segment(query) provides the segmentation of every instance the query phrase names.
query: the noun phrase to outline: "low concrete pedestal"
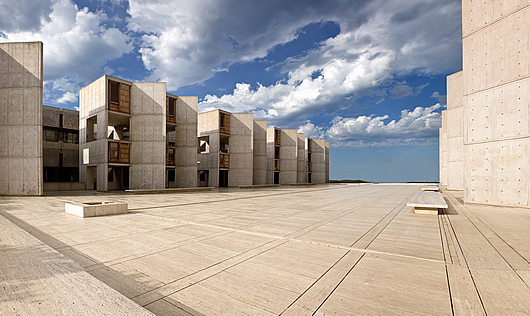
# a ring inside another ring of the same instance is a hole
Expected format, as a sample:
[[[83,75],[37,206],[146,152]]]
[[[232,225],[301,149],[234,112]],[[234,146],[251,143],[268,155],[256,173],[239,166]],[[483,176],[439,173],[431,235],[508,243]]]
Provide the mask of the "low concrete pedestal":
[[[77,203],[73,202],[65,203],[65,212],[69,214],[81,217],[90,217],[121,214],[127,213],[128,209],[128,203],[123,203],[111,202],[107,201],[105,202],[95,202]]]

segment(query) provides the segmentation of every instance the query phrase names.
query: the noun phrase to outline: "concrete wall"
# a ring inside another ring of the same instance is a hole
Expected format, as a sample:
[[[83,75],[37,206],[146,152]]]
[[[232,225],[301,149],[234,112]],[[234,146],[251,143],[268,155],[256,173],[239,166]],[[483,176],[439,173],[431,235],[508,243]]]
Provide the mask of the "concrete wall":
[[[254,120],[253,129],[253,184],[256,185],[266,184],[267,178],[267,120]]]
[[[311,182],[321,184],[326,182],[326,166],[325,149],[326,143],[324,139],[312,139],[312,177]]]
[[[103,76],[81,89],[79,93],[80,110],[79,115],[79,181],[87,183],[87,189],[96,189],[102,191],[107,191],[107,167],[106,158],[108,154],[107,140],[105,138],[107,131],[107,115],[106,111],[107,95],[107,76]],[[87,119],[97,117],[97,128],[95,131],[98,135],[97,140],[88,142],[86,137]],[[87,175],[87,167],[95,167],[99,172],[93,174]],[[93,182],[97,182],[97,188],[93,188]]]
[[[130,138],[132,143],[130,149],[130,189],[161,189],[165,188],[165,175],[166,131],[165,127],[166,115],[166,84],[162,82],[154,83],[133,83],[130,90],[130,109],[131,115]]]
[[[43,106],[43,126],[45,126],[75,130],[79,130],[79,113],[78,111],[59,108],[48,106]],[[63,123],[60,127],[60,117],[61,113],[63,116]]]
[[[481,1],[463,0],[463,72],[448,78],[448,109],[443,119],[442,131],[447,127],[447,144],[443,144],[441,133],[441,159],[443,163],[443,148],[447,145],[447,184],[449,188],[459,181],[459,170],[462,169],[464,202],[508,206],[529,207],[530,160],[527,153],[530,148],[530,122],[528,118],[530,94],[530,29],[527,22],[530,17],[530,3],[526,1]],[[456,76],[462,76],[463,84],[456,84]],[[463,137],[463,150],[460,150],[459,137]],[[463,128],[460,132],[459,119],[463,119]],[[442,165],[441,170],[443,184],[444,178]],[[463,160],[461,167],[456,163]]]
[[[0,43],[0,195],[42,195],[43,189],[42,113],[43,77],[43,45],[40,41],[29,43]]]
[[[229,142],[230,164],[228,175],[228,182],[229,186],[249,185],[253,185],[253,134],[254,122],[252,113],[232,113],[230,117],[230,138]]]
[[[198,136],[209,136],[209,153],[198,154],[198,161],[197,170],[209,170],[208,186],[215,187],[219,187],[219,161],[220,139],[219,125],[220,119],[219,110],[210,111],[198,114]]]
[[[447,190],[464,190],[464,139],[463,134],[464,126],[463,99],[463,72],[459,72],[447,77],[448,96],[447,107],[445,111],[447,130],[446,140],[447,152]]]
[[[187,188],[197,187],[197,146],[198,116],[197,112],[198,108],[198,96],[178,96],[176,106],[176,122],[177,126],[176,145],[177,148],[175,157],[176,161],[176,187]]]
[[[296,129],[282,129],[281,132],[280,159],[280,165],[279,184],[291,184],[297,182],[297,171],[298,163],[297,159],[298,147],[298,134]]]
[[[327,140],[325,143],[325,183],[329,183],[329,143]]]
[[[266,162],[266,184],[273,184],[274,182],[274,158],[275,152],[274,133],[276,128],[274,127],[268,127],[266,131],[267,135],[266,154],[267,157]]]
[[[298,133],[297,136],[297,145],[298,149],[297,156],[297,183],[307,183],[307,160],[306,143],[305,145],[306,139],[304,133]]]

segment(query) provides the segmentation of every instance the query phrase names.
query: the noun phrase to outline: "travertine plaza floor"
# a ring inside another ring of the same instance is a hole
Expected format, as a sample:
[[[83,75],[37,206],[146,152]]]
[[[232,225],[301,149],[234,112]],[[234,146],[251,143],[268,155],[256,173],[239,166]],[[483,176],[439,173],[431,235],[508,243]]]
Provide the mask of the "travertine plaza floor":
[[[406,204],[409,198],[420,189],[420,185],[319,185],[303,187],[284,186],[266,189],[228,189],[205,192],[141,195],[88,193],[76,194],[59,193],[42,197],[0,197],[0,314],[73,314],[137,314],[151,312],[158,315],[377,315],[383,314],[466,315],[530,315],[530,210],[462,204],[461,192],[442,192],[450,207],[446,213],[436,216],[415,214]],[[64,213],[64,201],[105,201],[127,201],[130,211],[125,215],[81,219]]]

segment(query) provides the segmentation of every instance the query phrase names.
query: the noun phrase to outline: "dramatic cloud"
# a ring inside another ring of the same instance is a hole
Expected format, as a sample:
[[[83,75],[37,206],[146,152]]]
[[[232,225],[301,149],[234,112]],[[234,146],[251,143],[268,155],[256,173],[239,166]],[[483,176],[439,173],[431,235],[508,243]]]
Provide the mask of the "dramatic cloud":
[[[328,139],[337,146],[348,147],[381,146],[402,144],[424,144],[430,142],[436,141],[438,136],[438,131],[441,126],[441,114],[434,111],[441,107],[438,104],[427,108],[417,107],[412,111],[403,110],[398,121],[393,120],[387,123],[385,123],[389,116],[360,116],[356,118],[347,118],[337,117],[333,119],[332,125],[327,132]]]
[[[321,113],[332,114],[341,109],[354,106],[357,97],[374,94],[396,98],[418,95],[426,85],[411,87],[404,82],[394,81],[395,77],[405,73],[436,74],[459,69],[461,53],[459,36],[454,36],[460,30],[460,5],[458,1],[409,0],[405,1],[371,1],[369,5],[362,5],[360,10],[355,15],[358,19],[345,16],[337,10],[328,15],[322,14],[321,19],[337,21],[341,28],[340,34],[321,43],[320,47],[301,56],[290,58],[285,61],[282,70],[288,79],[269,86],[260,85],[254,89],[247,83],[239,83],[232,93],[220,96],[208,95],[200,105],[200,110],[222,107],[232,111],[254,112],[257,117],[266,118],[276,125],[297,124]]]
[[[441,126],[441,114],[435,111],[441,107],[440,103],[427,108],[417,107],[412,111],[403,110],[398,121],[394,120],[388,121],[388,115],[380,116],[362,116],[346,118],[338,116],[333,119],[329,128],[325,130],[311,123],[307,123],[299,127],[299,132],[302,132],[312,138],[325,138],[330,141],[332,147],[348,148],[357,147],[380,147],[402,145],[424,145],[436,143],[438,136],[438,131]]]
[[[103,26],[108,16],[101,12],[94,13],[85,8],[81,10],[69,0],[58,0],[53,3],[48,19],[43,19],[43,25],[36,31],[22,31],[4,32],[7,38],[0,38],[0,41],[42,41],[44,45],[44,70],[45,88],[54,86],[63,91],[69,87],[75,88],[77,90],[68,90],[69,94],[65,97],[64,91],[58,94],[53,91],[48,91],[47,96],[52,98],[47,100],[61,103],[74,101],[72,94],[78,94],[79,83],[88,83],[100,74],[103,67],[107,62],[132,51],[133,47],[128,36],[116,28],[107,28]],[[65,83],[73,81],[77,84],[59,85],[53,82]],[[66,82],[63,78],[70,78]]]
[[[0,34],[3,33],[21,31],[39,31],[43,24],[51,21],[50,17],[52,2],[51,0],[41,0],[37,1],[31,0],[3,0],[0,4]]]
[[[331,0],[327,1],[305,0],[294,0],[287,2],[279,0],[262,1],[230,0],[211,1],[205,0],[169,2],[165,1],[130,0],[130,12],[129,29],[142,34],[140,51],[144,64],[154,74],[150,77],[168,82],[170,90],[181,86],[202,82],[233,64],[250,62],[265,57],[275,46],[290,42],[296,38],[297,31],[308,24],[324,20],[335,21],[338,12],[346,18],[356,21],[361,21],[367,17],[359,14],[369,1],[368,0],[350,1]]]

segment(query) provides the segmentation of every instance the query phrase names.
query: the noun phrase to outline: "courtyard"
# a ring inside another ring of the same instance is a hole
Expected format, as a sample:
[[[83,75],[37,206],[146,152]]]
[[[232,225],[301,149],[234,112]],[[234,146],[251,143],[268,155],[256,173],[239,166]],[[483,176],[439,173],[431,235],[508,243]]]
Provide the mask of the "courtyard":
[[[410,184],[349,185],[325,184],[313,186],[288,186],[254,189],[217,189],[213,191],[134,195],[123,192],[98,193],[94,191],[58,192],[41,197],[0,197],[0,315],[79,314],[114,315],[118,314],[195,315],[378,315],[384,314],[457,315],[526,315],[530,313],[530,212],[524,209],[462,204],[462,191],[442,191],[449,206],[448,211],[436,216],[415,214],[407,202],[422,186]],[[114,201],[128,203],[129,214],[88,218],[78,218],[64,213],[64,202]]]

